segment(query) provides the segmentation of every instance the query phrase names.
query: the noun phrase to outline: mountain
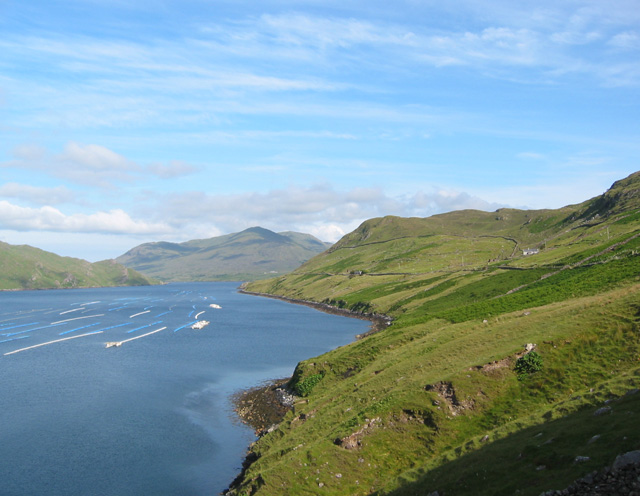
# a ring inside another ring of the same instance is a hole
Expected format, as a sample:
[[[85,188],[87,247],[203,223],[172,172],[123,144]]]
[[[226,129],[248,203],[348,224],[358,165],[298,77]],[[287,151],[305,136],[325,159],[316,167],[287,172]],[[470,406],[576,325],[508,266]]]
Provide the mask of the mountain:
[[[213,281],[254,280],[288,272],[296,268],[313,256],[332,246],[310,235],[292,232],[276,233],[260,227],[252,227],[241,232],[213,238],[188,241],[183,243],[156,242],[139,245],[116,259],[119,263],[137,270],[149,276],[166,281]]]
[[[0,289],[37,289],[124,286],[134,286],[158,283],[134,270],[128,269],[112,260],[91,263],[84,260],[67,257],[62,257],[52,253],[26,245],[18,246],[0,242]]]
[[[287,275],[246,285],[246,291],[314,302],[364,314],[388,315],[392,322],[349,345],[299,363],[287,387],[299,395],[292,410],[252,446],[244,469],[229,494],[274,495],[278,494],[475,495],[537,495],[552,489],[563,489],[577,479],[613,463],[619,454],[639,449],[640,381],[640,176],[639,172],[613,184],[604,194],[579,204],[552,210],[501,209],[495,212],[459,211],[426,218],[387,217],[368,220],[329,249]]]

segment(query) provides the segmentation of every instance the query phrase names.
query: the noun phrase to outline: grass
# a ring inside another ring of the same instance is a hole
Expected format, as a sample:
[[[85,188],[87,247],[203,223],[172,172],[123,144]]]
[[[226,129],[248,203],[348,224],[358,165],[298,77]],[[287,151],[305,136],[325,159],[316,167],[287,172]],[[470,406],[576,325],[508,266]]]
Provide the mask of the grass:
[[[368,494],[373,491],[388,491],[387,482],[399,478],[405,482],[448,461],[458,450],[461,454],[484,445],[477,440],[495,431],[499,433],[516,425],[527,425],[532,411],[537,411],[538,422],[555,418],[570,398],[577,395],[589,397],[589,389],[600,386],[599,396],[591,396],[596,404],[616,389],[609,385],[613,378],[628,374],[640,357],[637,333],[636,301],[640,288],[636,285],[600,295],[551,304],[525,317],[519,313],[505,315],[488,324],[466,322],[455,324],[434,320],[425,324],[389,330],[300,364],[297,373],[302,377],[324,376],[305,400],[285,420],[276,434],[263,437],[256,447],[261,456],[248,473],[259,473],[263,482],[259,494],[277,494],[284,489],[305,488],[304,481],[319,479],[326,494]],[[515,353],[521,350],[524,342],[536,342],[545,365],[543,370],[519,382],[513,368]],[[442,380],[451,382],[460,401],[474,405],[454,417],[441,401],[440,408],[433,406],[438,397],[424,387]],[[336,445],[334,441],[357,432],[375,417],[380,420],[362,439],[360,449],[348,451]],[[477,367],[510,358],[513,363],[489,372]],[[282,472],[289,466],[297,466],[294,480]]]
[[[290,275],[252,284],[251,290],[387,313],[394,318],[393,326],[350,345],[299,363],[292,384],[311,386],[276,430],[260,439],[251,450],[259,457],[249,468],[235,494],[372,494],[389,495],[430,494],[534,494],[568,485],[572,480],[608,463],[621,451],[640,448],[636,417],[640,410],[640,394],[625,396],[625,392],[640,385],[640,267],[637,206],[628,181],[614,187],[615,195],[554,211],[457,212],[425,219],[386,218],[369,220],[326,253],[313,259]],[[515,366],[527,343],[532,343],[544,367],[519,376]],[[607,400],[613,400],[611,414],[604,418],[593,414]],[[521,247],[540,246],[540,254],[524,258]],[[611,198],[622,198],[627,209],[619,209]],[[589,456],[587,462],[575,463],[576,456]]]

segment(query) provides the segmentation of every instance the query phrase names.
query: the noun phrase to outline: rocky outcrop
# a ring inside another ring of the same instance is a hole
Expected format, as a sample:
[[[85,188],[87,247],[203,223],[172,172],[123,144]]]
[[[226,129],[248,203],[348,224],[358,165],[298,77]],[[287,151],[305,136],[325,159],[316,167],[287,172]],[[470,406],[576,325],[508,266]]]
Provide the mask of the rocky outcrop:
[[[350,450],[358,448],[362,445],[362,439],[369,433],[376,428],[376,425],[380,422],[381,418],[375,418],[370,420],[366,418],[364,426],[355,432],[350,435],[343,438],[339,438],[335,440],[335,444],[345,449]]]
[[[443,403],[447,406],[449,411],[452,416],[456,416],[469,409],[473,409],[475,402],[471,399],[460,400],[457,396],[454,388],[451,382],[443,382],[425,386],[425,391],[432,391],[436,393],[440,399],[438,400],[434,400],[434,406],[439,407]]]
[[[287,412],[293,408],[296,397],[291,392],[286,389],[286,385],[289,379],[282,379],[267,385],[241,392],[235,395],[232,399],[235,406],[235,411],[240,419],[245,423],[255,429],[256,434],[260,436],[273,430],[273,426],[279,423]]]

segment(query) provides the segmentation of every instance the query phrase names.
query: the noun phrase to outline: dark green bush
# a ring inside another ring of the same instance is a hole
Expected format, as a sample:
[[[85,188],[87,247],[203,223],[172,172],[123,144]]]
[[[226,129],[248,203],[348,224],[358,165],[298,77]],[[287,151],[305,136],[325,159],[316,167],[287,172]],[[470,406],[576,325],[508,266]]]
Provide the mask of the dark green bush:
[[[293,386],[295,393],[299,396],[305,397],[309,395],[312,389],[321,381],[325,374],[319,373],[310,376],[298,382]]]
[[[543,361],[541,355],[535,351],[531,351],[517,360],[515,366],[515,370],[518,376],[518,379],[521,380],[525,379],[528,375],[542,370],[543,366]]]

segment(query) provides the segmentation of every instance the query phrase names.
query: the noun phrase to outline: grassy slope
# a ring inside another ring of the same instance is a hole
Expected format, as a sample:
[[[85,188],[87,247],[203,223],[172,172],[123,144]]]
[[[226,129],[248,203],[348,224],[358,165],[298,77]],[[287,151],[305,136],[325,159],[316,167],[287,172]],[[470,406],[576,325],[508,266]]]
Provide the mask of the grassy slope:
[[[328,246],[310,235],[290,232],[278,234],[262,228],[251,228],[241,232],[208,239],[194,240],[179,244],[162,242],[142,244],[116,259],[122,264],[140,271],[150,276],[166,281],[237,280],[253,280],[272,276],[273,273],[286,273],[327,248]]]
[[[64,257],[29,246],[15,246],[0,242],[0,289],[40,289],[108,286],[145,285],[154,283],[154,281],[133,270],[126,268],[112,260],[92,263],[76,258]]]
[[[457,212],[425,219],[382,218],[368,221],[329,250],[286,277],[253,283],[250,290],[331,303],[344,307],[390,314],[396,319],[392,327],[353,344],[298,364],[292,386],[309,386],[310,394],[298,403],[277,430],[261,438],[252,450],[259,457],[249,468],[237,494],[426,494],[436,490],[449,494],[538,494],[544,490],[563,487],[575,478],[611,461],[621,451],[640,448],[640,435],[635,428],[640,410],[640,395],[624,397],[611,404],[611,414],[594,417],[593,412],[604,401],[640,385],[640,277],[640,178],[638,174],[617,183],[603,197],[555,211]],[[519,382],[512,368],[525,343],[536,343],[544,362],[544,369]],[[522,257],[523,247],[540,247],[540,254]],[[575,456],[590,456],[589,462],[574,464]],[[602,438],[589,443],[596,433]]]

